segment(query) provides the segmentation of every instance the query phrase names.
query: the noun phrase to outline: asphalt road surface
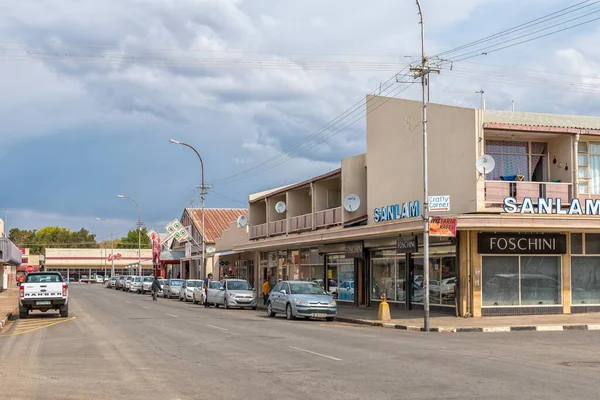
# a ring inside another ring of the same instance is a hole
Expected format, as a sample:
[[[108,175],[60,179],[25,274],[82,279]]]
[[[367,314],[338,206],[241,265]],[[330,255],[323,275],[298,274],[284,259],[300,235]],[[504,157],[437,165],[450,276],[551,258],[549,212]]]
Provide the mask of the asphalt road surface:
[[[345,399],[596,399],[600,398],[600,333],[594,331],[485,333],[420,333],[319,321],[268,319],[263,313],[241,310],[205,309],[201,306],[163,299],[153,304],[150,297],[119,292],[96,285],[72,284],[70,291],[70,319],[66,320],[50,314],[34,313],[27,319],[18,321],[0,337],[0,399],[141,399]]]

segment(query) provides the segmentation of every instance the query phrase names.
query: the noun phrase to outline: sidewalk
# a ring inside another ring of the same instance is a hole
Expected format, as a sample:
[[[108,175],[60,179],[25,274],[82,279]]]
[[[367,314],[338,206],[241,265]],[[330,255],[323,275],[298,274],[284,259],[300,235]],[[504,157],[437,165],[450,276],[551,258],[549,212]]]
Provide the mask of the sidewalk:
[[[576,330],[600,330],[600,313],[587,313],[566,315],[562,314],[550,315],[510,316],[470,318],[464,318],[442,313],[430,312],[430,330],[436,332],[501,332],[524,331],[553,331]],[[390,307],[391,320],[385,322],[377,320],[378,312],[378,307],[358,307],[338,303],[338,312],[337,321],[399,329],[421,331],[423,326],[423,310],[406,310]]]
[[[18,288],[15,286],[7,289],[7,290],[0,292],[0,333],[4,327],[7,323],[10,317],[13,312],[16,314],[18,306],[17,297],[18,299]]]

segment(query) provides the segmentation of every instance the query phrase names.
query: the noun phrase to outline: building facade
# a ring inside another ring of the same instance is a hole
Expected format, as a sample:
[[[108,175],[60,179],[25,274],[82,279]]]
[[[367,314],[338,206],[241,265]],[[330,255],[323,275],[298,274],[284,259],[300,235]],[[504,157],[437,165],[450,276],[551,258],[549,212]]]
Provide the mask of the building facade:
[[[450,211],[431,210],[430,216],[455,218],[457,232],[449,236],[440,236],[439,226],[431,223],[430,265],[423,265],[423,204],[421,102],[370,96],[367,102],[378,105],[367,115],[367,153],[342,160],[340,169],[299,183],[249,196],[248,239],[229,247],[238,252],[255,252],[256,280],[304,279],[319,282],[340,300],[367,306],[380,301],[383,296],[397,308],[423,308],[423,268],[429,268],[429,295],[433,309],[463,316],[540,314],[600,311],[600,118],[482,110],[435,104],[428,104],[429,195],[449,197]],[[483,155],[489,161],[480,169]],[[490,157],[496,166],[490,168]]]
[[[22,253],[8,238],[0,237],[0,291],[6,290],[12,284],[16,283],[16,268],[20,266],[22,261]]]

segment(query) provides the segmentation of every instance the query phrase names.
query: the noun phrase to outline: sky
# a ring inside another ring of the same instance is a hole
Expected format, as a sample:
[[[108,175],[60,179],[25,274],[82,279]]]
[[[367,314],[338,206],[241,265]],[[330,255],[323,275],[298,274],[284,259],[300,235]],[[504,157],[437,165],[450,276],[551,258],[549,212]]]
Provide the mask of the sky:
[[[0,86],[0,219],[8,211],[7,228],[37,229],[51,224],[78,230],[84,226],[102,240],[110,235],[109,225],[95,220],[96,216],[112,220],[112,232],[119,237],[135,226],[138,211],[132,201],[117,198],[117,194],[132,196],[140,205],[142,221],[150,228],[164,230],[164,224],[182,215],[184,207],[199,206],[197,186],[201,184],[200,163],[192,149],[169,143],[170,137],[193,145],[203,157],[206,183],[212,186],[206,198],[206,207],[245,207],[248,194],[299,181],[338,168],[342,158],[366,152],[364,96],[373,93],[419,100],[420,88],[406,72],[408,63],[420,60],[420,28],[414,0],[361,0],[93,0],[0,0]],[[426,32],[426,51],[442,71],[431,78],[431,102],[478,108],[481,100],[478,90],[483,90],[487,109],[509,110],[514,100],[518,111],[600,115],[600,103],[594,100],[600,77],[600,19],[600,5],[598,1],[529,0],[422,0]],[[542,25],[526,26],[517,31],[449,53],[443,53],[578,3],[580,8]],[[586,21],[590,23],[517,45],[508,45]],[[463,60],[467,56],[483,53],[486,45],[508,48]],[[518,40],[517,36],[539,30],[536,34]],[[551,24],[574,20],[554,28]]]

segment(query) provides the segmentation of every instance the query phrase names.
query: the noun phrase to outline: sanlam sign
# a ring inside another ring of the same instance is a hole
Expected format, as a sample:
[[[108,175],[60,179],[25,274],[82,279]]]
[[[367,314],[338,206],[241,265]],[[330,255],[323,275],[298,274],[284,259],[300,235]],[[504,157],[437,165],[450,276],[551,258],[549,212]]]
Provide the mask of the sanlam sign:
[[[547,214],[570,215],[600,215],[600,200],[594,199],[585,199],[583,202],[577,198],[572,199],[570,203],[563,203],[560,198],[538,198],[536,203],[530,198],[524,198],[521,205],[519,206],[517,199],[513,197],[504,198],[503,205],[503,210],[507,213],[516,214],[514,213],[527,214]]]
[[[414,201],[408,202],[400,204],[396,204],[383,207],[379,207],[374,209],[373,219],[375,223],[386,221],[398,220],[401,219],[419,217],[421,213],[420,201],[416,200]]]

